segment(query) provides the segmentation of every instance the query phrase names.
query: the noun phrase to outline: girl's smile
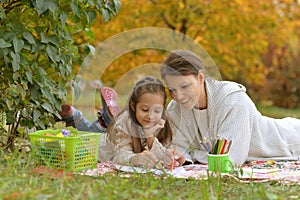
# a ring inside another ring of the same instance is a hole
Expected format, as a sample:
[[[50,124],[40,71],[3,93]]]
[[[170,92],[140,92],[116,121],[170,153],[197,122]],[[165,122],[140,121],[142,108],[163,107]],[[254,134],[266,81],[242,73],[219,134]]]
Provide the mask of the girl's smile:
[[[146,93],[141,96],[140,96],[135,108],[136,118],[142,127],[148,126],[146,127],[152,126],[160,121],[164,109],[163,104],[164,106],[164,99],[160,94]]]

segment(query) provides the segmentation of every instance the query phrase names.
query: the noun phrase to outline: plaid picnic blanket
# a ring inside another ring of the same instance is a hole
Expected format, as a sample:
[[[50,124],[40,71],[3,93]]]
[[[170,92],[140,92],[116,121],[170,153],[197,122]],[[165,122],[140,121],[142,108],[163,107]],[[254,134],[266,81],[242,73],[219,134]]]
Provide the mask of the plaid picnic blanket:
[[[258,161],[253,161],[245,163],[241,168],[230,174],[221,174],[225,176],[230,176],[242,182],[260,182],[275,181],[273,180],[284,182],[294,182],[300,184],[300,161],[283,161],[263,160]],[[207,179],[212,173],[207,170],[207,165],[203,164],[199,164],[187,165],[176,168],[171,172],[168,170],[162,170],[154,169],[148,170],[141,168],[119,165],[115,163],[111,162],[105,162],[101,163],[98,163],[97,168],[78,173],[78,174],[92,176],[102,176],[107,173],[116,173],[117,171],[121,171],[120,175],[126,176],[130,176],[131,173],[153,173],[153,175],[157,176],[165,174],[178,178],[186,178]]]

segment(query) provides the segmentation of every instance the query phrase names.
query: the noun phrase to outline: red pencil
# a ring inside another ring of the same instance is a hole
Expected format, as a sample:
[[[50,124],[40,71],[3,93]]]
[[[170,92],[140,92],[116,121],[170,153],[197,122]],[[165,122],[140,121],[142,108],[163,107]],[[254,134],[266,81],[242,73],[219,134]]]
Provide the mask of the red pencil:
[[[224,154],[225,153],[225,149],[227,141],[225,138],[224,141],[220,154]]]

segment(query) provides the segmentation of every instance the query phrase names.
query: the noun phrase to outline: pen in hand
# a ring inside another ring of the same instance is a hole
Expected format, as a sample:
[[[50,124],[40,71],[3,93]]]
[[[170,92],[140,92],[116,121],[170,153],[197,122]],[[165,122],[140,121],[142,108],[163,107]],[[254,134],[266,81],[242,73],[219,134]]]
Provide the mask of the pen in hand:
[[[170,172],[172,173],[174,166],[175,162],[175,158],[173,158],[170,168]],[[173,152],[174,157],[176,154],[176,149],[177,145],[175,145]]]

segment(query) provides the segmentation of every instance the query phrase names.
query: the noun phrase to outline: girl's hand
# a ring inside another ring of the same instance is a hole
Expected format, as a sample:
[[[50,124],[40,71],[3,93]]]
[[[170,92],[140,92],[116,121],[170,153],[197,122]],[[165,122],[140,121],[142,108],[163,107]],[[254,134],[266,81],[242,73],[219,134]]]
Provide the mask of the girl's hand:
[[[159,130],[163,128],[165,123],[165,120],[161,119],[158,122],[153,125],[145,126],[143,128],[144,133],[146,137],[150,137],[156,134]]]
[[[174,166],[172,167],[177,167],[182,166],[185,161],[185,157],[181,154],[177,152],[176,152],[174,156],[173,150],[172,152],[170,149],[167,149],[165,153],[165,156],[163,162],[164,162],[164,166],[169,169],[171,166],[174,159]]]
[[[137,154],[132,157],[131,162],[134,166],[139,167],[144,167],[149,169],[154,168],[158,160],[154,154],[148,151],[144,151],[142,152]]]
[[[179,153],[175,153],[177,154],[174,156],[176,162],[178,162],[179,166],[182,166],[184,164],[185,160],[185,156]]]
[[[174,159],[174,155],[172,151],[170,149],[166,149],[165,154],[163,161],[165,169],[166,168],[170,168],[170,166],[171,166]]]

